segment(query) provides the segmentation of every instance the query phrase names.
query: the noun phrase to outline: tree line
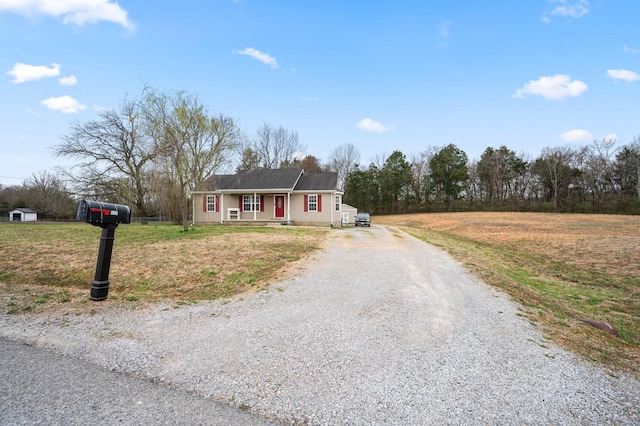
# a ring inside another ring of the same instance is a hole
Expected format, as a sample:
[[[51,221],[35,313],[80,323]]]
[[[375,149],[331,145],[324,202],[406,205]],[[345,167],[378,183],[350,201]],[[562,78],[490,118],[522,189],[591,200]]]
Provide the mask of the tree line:
[[[93,121],[71,123],[69,131],[53,149],[54,155],[72,160],[75,166],[36,173],[19,186],[0,186],[0,215],[7,217],[8,211],[18,207],[34,207],[42,219],[73,219],[79,198],[131,205],[135,217],[164,217],[188,227],[191,191],[202,190],[211,176],[243,169],[301,168],[308,172],[332,171],[338,173],[340,187],[345,190],[344,202],[374,214],[470,210],[503,210],[640,214],[640,140],[618,148],[614,140],[595,141],[587,146],[545,148],[538,158],[531,160],[505,147],[487,148],[479,160],[469,161],[466,154],[453,144],[442,147],[431,147],[408,158],[398,150],[387,157],[377,156],[368,167],[362,167],[358,149],[352,144],[344,144],[333,149],[325,163],[312,155],[302,155],[307,149],[295,131],[265,122],[251,138],[243,133],[234,119],[223,114],[212,113],[194,94],[184,91],[161,91],[146,86],[138,97],[122,99],[118,109],[102,110]]]
[[[479,160],[469,161],[465,152],[452,144],[442,147],[431,147],[408,160],[402,152],[395,151],[381,163],[372,162],[368,168],[357,167],[348,177],[345,184],[345,202],[375,214],[456,211],[513,211],[640,214],[640,140],[635,138],[631,143],[617,148],[615,139],[603,139],[582,147],[566,146],[545,148],[537,158],[530,160],[503,145],[498,148],[487,147]]]

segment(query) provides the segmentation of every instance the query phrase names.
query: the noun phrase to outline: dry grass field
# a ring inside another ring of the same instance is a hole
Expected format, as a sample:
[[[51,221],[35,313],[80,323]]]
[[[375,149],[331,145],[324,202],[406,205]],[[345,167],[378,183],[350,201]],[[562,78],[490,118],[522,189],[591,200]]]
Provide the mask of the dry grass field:
[[[373,218],[374,225],[393,225],[446,250],[472,272],[488,283],[501,288],[524,307],[522,314],[533,323],[541,325],[548,339],[589,359],[629,371],[640,372],[640,216],[474,212],[380,216]],[[620,337],[613,337],[576,319],[606,320],[618,330]]]
[[[124,225],[116,228],[109,280],[109,301],[129,302],[162,298],[170,298],[182,303],[195,303],[199,300],[217,299],[260,290],[266,285],[282,277],[286,272],[319,248],[329,230],[320,228],[282,227],[226,227],[214,226],[195,228],[185,233],[178,225]],[[61,307],[83,309],[91,304],[88,299],[90,286],[94,278],[101,233],[101,229],[83,224],[1,224],[0,232],[0,297],[4,298],[9,312],[39,311]]]

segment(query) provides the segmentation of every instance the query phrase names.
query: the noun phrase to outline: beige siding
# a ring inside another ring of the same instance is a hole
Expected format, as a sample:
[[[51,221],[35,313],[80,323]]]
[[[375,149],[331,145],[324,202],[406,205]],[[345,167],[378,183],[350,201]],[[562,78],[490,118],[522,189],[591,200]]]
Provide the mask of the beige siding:
[[[334,226],[340,226],[340,211],[335,211],[335,199],[332,193],[313,193],[322,197],[320,212],[305,212],[304,194],[297,193],[290,196],[286,194],[264,194],[264,211],[260,212],[241,211],[239,204],[240,195],[218,194],[219,206],[219,212],[205,212],[203,208],[203,198],[207,196],[203,194],[193,194],[194,212],[193,218],[194,224],[206,224],[233,223],[234,219],[228,220],[230,209],[238,212],[238,221],[252,221],[262,222],[291,220],[295,224],[308,224],[329,226],[332,222]],[[275,218],[275,195],[285,195],[285,216],[281,218]],[[286,205],[290,200],[291,206]]]
[[[321,211],[317,212],[305,212],[304,197],[305,194],[294,194],[291,199],[291,219],[296,223],[307,224],[330,225],[333,217],[333,224],[339,226],[339,213],[334,211],[334,204],[332,195],[329,193],[311,193],[313,194],[322,196],[321,207]]]
[[[203,198],[207,195],[197,194],[193,194],[193,200],[194,204],[193,221],[194,224],[201,224],[220,223],[220,212],[204,212],[203,205]]]

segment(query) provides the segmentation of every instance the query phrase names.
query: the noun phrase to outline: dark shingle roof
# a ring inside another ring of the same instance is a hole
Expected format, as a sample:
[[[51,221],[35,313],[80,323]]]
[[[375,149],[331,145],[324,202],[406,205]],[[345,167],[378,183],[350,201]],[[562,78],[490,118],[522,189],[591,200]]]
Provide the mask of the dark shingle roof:
[[[299,169],[259,169],[255,170],[243,170],[238,172],[234,175],[215,175],[208,182],[207,186],[208,190],[240,190],[263,191],[275,191],[280,190],[285,191],[294,190],[308,191],[333,190],[337,190],[337,173],[305,173]]]
[[[307,174],[303,174],[295,188],[297,190],[301,190],[305,191],[312,190],[337,190],[337,185],[338,177],[337,173],[309,173]]]
[[[274,170],[266,169],[259,169],[257,170],[243,170],[238,172],[234,175],[216,175],[209,180],[208,187],[211,190],[223,189],[224,190],[289,190],[293,189],[303,170],[295,169],[278,169]]]

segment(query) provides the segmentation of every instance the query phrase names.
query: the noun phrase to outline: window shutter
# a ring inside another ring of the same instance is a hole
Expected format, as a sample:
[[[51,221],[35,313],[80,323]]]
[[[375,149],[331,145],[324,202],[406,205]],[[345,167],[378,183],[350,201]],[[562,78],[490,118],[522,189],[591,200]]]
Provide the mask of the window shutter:
[[[205,195],[207,194],[203,195],[203,212],[207,212],[207,195]]]
[[[317,196],[317,211],[320,212],[322,211],[322,206],[321,199],[322,201],[322,196],[323,195],[319,194]]]
[[[304,197],[304,212],[308,212],[308,195],[305,194]]]
[[[219,212],[220,210],[219,201],[219,197],[217,194],[215,197],[215,208],[216,212]]]
[[[243,197],[241,194],[239,197],[239,207],[240,211],[244,211],[242,210],[243,208]]]
[[[260,195],[260,212],[264,212],[264,195]]]

